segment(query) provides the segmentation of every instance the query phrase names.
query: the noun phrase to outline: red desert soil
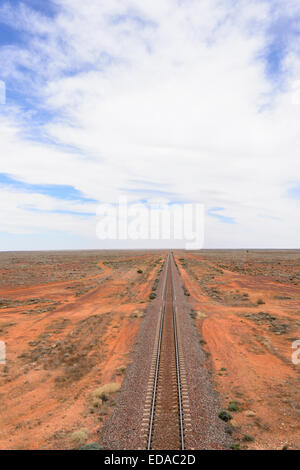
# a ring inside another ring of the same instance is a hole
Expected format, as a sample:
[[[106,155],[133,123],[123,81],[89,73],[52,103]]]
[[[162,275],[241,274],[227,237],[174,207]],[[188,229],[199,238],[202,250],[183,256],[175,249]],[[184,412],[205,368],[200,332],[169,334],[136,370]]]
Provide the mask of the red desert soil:
[[[207,367],[211,372],[215,386],[220,393],[224,410],[231,409],[234,446],[238,448],[263,449],[300,449],[300,425],[299,376],[300,366],[292,363],[292,342],[300,339],[300,251],[220,251],[177,252],[175,258],[185,284],[186,292],[193,308],[192,314],[201,337],[203,346],[207,353]]]
[[[0,365],[0,449],[69,449],[91,442],[97,442],[97,432],[114,408],[114,393],[106,392],[100,396],[94,391],[108,384],[121,384],[127,366],[131,359],[130,354],[148,301],[152,286],[165,255],[158,252],[124,252],[92,251],[70,252],[46,252],[0,253],[0,340],[5,341],[7,353],[6,365]]]

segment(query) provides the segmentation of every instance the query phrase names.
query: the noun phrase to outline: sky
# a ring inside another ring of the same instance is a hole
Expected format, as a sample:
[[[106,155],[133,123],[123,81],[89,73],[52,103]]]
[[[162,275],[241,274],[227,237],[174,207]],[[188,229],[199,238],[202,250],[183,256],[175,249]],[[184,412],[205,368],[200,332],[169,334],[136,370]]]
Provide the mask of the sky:
[[[96,230],[100,205],[117,203],[120,196],[126,196],[130,202],[150,204],[158,199],[171,203],[205,204],[205,248],[299,248],[300,232],[300,2],[295,0],[166,0],[159,2],[151,0],[27,0],[0,0],[0,80],[6,91],[6,101],[0,99],[0,250],[168,247],[167,241],[105,241],[97,239]]]

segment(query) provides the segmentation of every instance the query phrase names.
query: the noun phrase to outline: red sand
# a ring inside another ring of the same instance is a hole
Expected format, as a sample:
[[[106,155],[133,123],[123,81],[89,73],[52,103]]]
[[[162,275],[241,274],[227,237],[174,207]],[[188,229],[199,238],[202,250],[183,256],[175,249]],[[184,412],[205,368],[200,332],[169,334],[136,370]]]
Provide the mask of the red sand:
[[[291,358],[293,340],[299,339],[300,313],[299,307],[300,291],[299,261],[300,253],[270,252],[217,252],[185,253],[177,254],[176,259],[186,286],[191,295],[189,298],[195,311],[197,327],[203,339],[204,347],[208,354],[207,366],[211,371],[217,389],[221,394],[224,409],[227,409],[229,402],[237,400],[239,411],[231,412],[235,431],[233,436],[238,446],[256,449],[280,449],[285,446],[295,449],[300,449],[299,416],[300,411],[299,390],[299,366],[293,364]],[[253,441],[245,441],[245,435],[250,435]],[[257,299],[262,299],[264,303],[257,305]]]
[[[1,399],[0,404],[0,449],[67,449],[75,447],[70,437],[74,431],[87,428],[89,433],[88,442],[97,442],[97,432],[107,415],[95,413],[91,401],[91,392],[99,386],[112,382],[122,383],[125,369],[130,360],[130,352],[136,337],[158,265],[153,265],[160,257],[160,253],[126,252],[121,253],[97,252],[0,254],[0,339],[6,342],[8,364],[0,366]],[[111,398],[103,412],[110,414],[114,403]],[[138,274],[137,269],[142,269],[144,273]],[[37,299],[29,303],[29,299]]]

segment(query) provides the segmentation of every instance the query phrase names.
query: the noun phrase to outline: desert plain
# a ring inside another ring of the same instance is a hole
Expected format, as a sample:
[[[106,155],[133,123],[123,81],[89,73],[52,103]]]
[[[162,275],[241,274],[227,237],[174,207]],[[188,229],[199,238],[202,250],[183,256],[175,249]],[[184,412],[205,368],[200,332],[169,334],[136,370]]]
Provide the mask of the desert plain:
[[[74,449],[90,443],[102,443],[98,433],[118,405],[118,398],[128,367],[139,359],[135,354],[135,343],[143,321],[148,314],[153,286],[160,275],[168,251],[91,251],[0,252],[0,340],[6,344],[6,363],[0,365],[0,449]],[[250,449],[300,449],[300,412],[299,365],[292,362],[292,344],[300,338],[300,251],[260,250],[203,250],[199,251],[174,251],[174,256],[183,284],[190,310],[189,314],[197,329],[212,387],[218,393],[219,405],[216,414],[225,409],[231,416],[228,432],[232,441],[231,448]]]

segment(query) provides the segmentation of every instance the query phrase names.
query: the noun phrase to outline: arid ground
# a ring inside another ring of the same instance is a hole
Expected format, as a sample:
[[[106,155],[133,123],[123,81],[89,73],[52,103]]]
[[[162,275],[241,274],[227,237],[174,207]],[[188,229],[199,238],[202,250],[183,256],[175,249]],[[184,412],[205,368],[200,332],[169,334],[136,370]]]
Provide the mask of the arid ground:
[[[132,360],[139,360],[132,353],[139,330],[146,314],[151,292],[167,252],[151,251],[122,252],[96,251],[62,252],[24,252],[0,254],[0,340],[5,341],[7,353],[6,365],[0,365],[0,449],[65,449],[78,448],[86,443],[99,442],[98,431],[114,409],[119,389],[126,374],[126,369]],[[232,414],[230,432],[236,448],[265,449],[300,448],[299,365],[294,365],[291,359],[293,341],[300,339],[300,251],[217,251],[183,252],[176,251],[175,259],[185,286],[185,291],[206,357],[206,367],[210,374],[212,385],[219,393],[220,407]]]
[[[130,353],[147,305],[153,282],[162,260],[162,255],[157,252],[69,252],[0,253],[0,339],[6,343],[7,357],[6,365],[0,365],[0,449],[67,449],[77,447],[86,442],[97,442],[97,431],[114,406],[113,393],[122,382],[130,357]]]
[[[237,448],[263,449],[300,448],[300,385],[299,378],[300,366],[292,363],[292,343],[300,338],[300,251],[218,251],[184,252],[176,255],[177,264],[184,280],[203,347],[207,353],[207,367],[210,371],[212,379],[220,394],[223,408],[233,416],[231,423],[235,430],[232,435]]]

